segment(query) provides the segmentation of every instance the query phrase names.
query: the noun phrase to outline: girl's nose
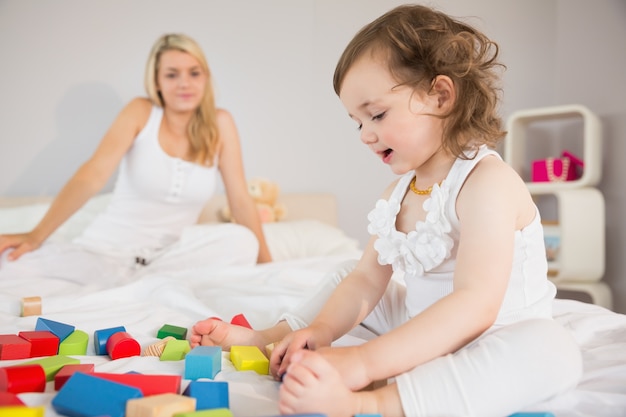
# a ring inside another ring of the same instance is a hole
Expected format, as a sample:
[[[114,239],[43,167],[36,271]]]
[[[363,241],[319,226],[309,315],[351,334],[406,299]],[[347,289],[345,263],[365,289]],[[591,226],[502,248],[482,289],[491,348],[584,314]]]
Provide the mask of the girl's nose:
[[[361,128],[360,134],[360,138],[363,143],[368,145],[374,143],[376,140],[376,136],[374,132],[370,129],[363,125]]]

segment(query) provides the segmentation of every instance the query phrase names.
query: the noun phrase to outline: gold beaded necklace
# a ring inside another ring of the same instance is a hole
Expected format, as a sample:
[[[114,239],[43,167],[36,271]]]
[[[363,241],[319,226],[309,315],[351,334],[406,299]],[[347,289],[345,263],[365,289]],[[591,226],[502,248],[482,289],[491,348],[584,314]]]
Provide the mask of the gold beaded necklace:
[[[433,186],[428,187],[427,189],[423,190],[416,188],[415,184],[416,180],[416,177],[413,177],[412,181],[410,183],[410,187],[411,191],[418,195],[430,195],[432,191],[433,187]],[[442,182],[441,180],[438,184],[440,186]]]

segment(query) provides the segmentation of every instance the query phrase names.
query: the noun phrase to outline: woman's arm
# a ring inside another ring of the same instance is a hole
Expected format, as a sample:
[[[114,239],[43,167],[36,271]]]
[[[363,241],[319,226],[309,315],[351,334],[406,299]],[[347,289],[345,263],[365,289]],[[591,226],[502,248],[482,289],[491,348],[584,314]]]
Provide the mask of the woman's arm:
[[[114,172],[123,156],[133,143],[134,139],[146,122],[149,116],[151,105],[147,99],[137,98],[130,102],[119,114],[102,139],[92,156],[84,163],[80,167],[64,186],[53,201],[50,207],[42,219],[31,232],[25,234],[0,236],[0,253],[9,248],[14,248],[8,259],[18,259],[23,253],[36,249],[61,225],[79,209],[94,195],[103,187]]]
[[[221,175],[224,182],[228,204],[231,210],[232,217],[237,223],[247,227],[257,236],[259,246],[258,262],[271,262],[272,258],[268,247],[265,238],[256,206],[252,197],[248,192],[247,183],[244,172],[240,141],[236,126],[230,113],[222,109],[218,110],[217,120],[221,143],[219,158],[218,162]]]

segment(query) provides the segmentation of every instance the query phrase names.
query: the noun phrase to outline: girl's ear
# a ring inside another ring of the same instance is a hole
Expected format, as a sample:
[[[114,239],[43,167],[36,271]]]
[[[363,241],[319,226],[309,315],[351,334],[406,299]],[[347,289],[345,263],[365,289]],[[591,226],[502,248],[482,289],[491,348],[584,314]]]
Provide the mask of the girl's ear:
[[[443,75],[439,75],[435,77],[432,83],[432,91],[436,96],[438,100],[438,107],[445,112],[449,111],[452,107],[456,99],[456,90],[453,82],[450,77]]]

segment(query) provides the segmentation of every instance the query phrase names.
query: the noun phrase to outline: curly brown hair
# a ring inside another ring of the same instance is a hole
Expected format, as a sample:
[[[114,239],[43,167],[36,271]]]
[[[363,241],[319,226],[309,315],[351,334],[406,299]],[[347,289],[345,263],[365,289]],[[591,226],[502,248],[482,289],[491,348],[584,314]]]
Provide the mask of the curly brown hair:
[[[443,147],[456,156],[465,158],[465,151],[476,145],[485,144],[492,148],[505,136],[506,132],[502,130],[502,118],[496,113],[500,99],[499,76],[496,69],[505,67],[497,59],[499,50],[498,45],[478,30],[437,10],[419,5],[402,5],[391,10],[362,28],[349,43],[339,60],[334,73],[333,84],[335,92],[339,95],[345,76],[355,61],[366,53],[386,59],[390,73],[399,84],[422,89],[430,93],[437,75],[446,75],[453,81],[456,91],[456,99],[450,111],[442,116],[446,121],[443,134]]]

